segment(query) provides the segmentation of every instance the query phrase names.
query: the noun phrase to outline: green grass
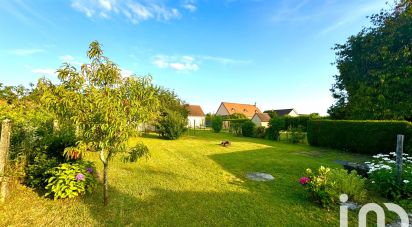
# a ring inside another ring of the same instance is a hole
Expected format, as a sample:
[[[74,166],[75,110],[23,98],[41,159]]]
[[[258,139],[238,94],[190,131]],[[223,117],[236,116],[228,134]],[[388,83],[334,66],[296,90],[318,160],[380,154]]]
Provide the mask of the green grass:
[[[42,225],[59,226],[92,226],[96,225],[119,226],[132,226],[136,225],[153,226],[202,226],[206,225],[235,226],[339,226],[339,207],[330,211],[320,208],[309,201],[298,181],[308,167],[315,169],[321,165],[337,167],[336,160],[364,161],[367,157],[326,149],[251,138],[235,137],[227,133],[216,134],[209,131],[196,131],[196,136],[191,133],[176,141],[161,140],[155,136],[149,136],[132,139],[131,144],[141,140],[151,149],[151,158],[147,160],[143,159],[136,163],[122,163],[120,154],[109,165],[110,203],[109,207],[103,207],[101,189],[91,195],[71,200],[54,201],[40,197],[36,192],[19,184],[12,184],[11,196],[5,204],[0,206],[0,224],[20,226]],[[270,182],[255,182],[245,179],[245,173],[256,171],[271,173],[276,179]],[[99,169],[103,169],[96,153],[90,153],[87,158],[94,161]],[[226,139],[232,141],[232,146],[225,148],[217,144]],[[350,219],[354,222],[355,213],[352,213]]]

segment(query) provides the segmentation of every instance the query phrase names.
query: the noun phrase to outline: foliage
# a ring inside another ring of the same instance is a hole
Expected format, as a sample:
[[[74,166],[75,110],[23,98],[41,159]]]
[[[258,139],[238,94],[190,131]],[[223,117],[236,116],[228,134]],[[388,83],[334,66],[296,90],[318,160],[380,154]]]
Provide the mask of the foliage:
[[[96,175],[95,177],[96,171],[93,162],[76,162],[74,163],[64,163],[60,165],[49,170],[46,174],[50,174],[50,178],[47,180],[47,184],[45,188],[47,192],[45,196],[51,195],[55,200],[58,199],[73,198],[86,193],[91,193],[97,184]]]
[[[331,208],[335,204],[339,203],[339,196],[342,194],[347,194],[350,199],[357,202],[361,202],[365,200],[367,194],[365,188],[365,179],[362,178],[354,171],[347,173],[346,170],[340,169],[332,169],[321,166],[315,174],[311,169],[307,169],[306,172],[307,176],[302,178],[301,178],[300,182],[310,194],[311,199],[323,207],[327,208]]]
[[[219,133],[222,129],[223,125],[223,118],[220,116],[213,116],[212,121],[212,128],[215,133]]]
[[[229,115],[228,119],[249,119],[242,113],[234,113],[230,115]]]
[[[300,124],[298,127],[290,127],[288,131],[290,136],[291,137],[288,137],[289,142],[294,143],[305,143],[306,133],[304,133],[303,128]]]
[[[254,137],[256,126],[252,121],[249,120],[242,123],[242,135],[245,137]]]
[[[158,89],[153,86],[149,77],[122,77],[120,68],[104,55],[99,43],[95,41],[90,44],[87,54],[92,63],[88,64],[83,64],[80,71],[66,62],[57,72],[60,83],[56,85],[45,79],[40,80],[38,84],[42,100],[50,110],[58,117],[59,121],[78,128],[79,138],[78,147],[85,148],[90,148],[99,152],[104,169],[103,173],[104,189],[104,202],[107,206],[108,198],[108,163],[116,153],[127,151],[127,142],[130,136],[136,135],[139,124],[155,119],[159,111]],[[78,149],[82,152],[87,149]]]
[[[386,153],[393,151],[396,147],[396,138],[397,134],[401,134],[405,135],[404,149],[406,153],[412,152],[412,124],[405,121],[374,121],[336,120],[310,120],[308,126],[307,136],[309,144],[313,146],[320,146],[340,149],[352,152],[367,154]]]
[[[56,157],[49,157],[45,154],[38,154],[34,159],[31,164],[28,164],[25,170],[26,174],[25,184],[29,186],[30,187],[38,189],[44,189],[50,176],[50,172],[48,172],[48,170],[52,169],[60,164]]]
[[[330,176],[331,181],[335,182],[334,186],[334,190],[338,192],[338,194],[347,194],[349,199],[349,200],[361,203],[366,201],[367,197],[366,183],[366,179],[357,174],[354,170],[349,173],[344,169],[332,169]]]
[[[162,114],[165,116],[161,116],[157,124],[157,129],[160,135],[164,138],[172,140],[177,139],[182,135],[182,133],[186,131],[187,122],[187,118],[183,117],[179,112],[173,111],[168,111]]]
[[[129,149],[128,154],[129,155],[125,156],[122,158],[123,162],[137,162],[139,158],[146,157],[146,158],[150,157],[150,153],[148,147],[141,142],[138,143],[138,144],[133,147]]]
[[[266,134],[266,128],[264,126],[260,126],[256,128],[255,138],[256,137],[257,138],[263,138],[261,139],[265,138]]]
[[[372,188],[381,194],[381,195],[390,199],[394,199],[398,201],[401,199],[412,199],[412,157],[404,153],[403,159],[404,161],[401,182],[398,181],[396,174],[396,152],[392,152],[389,154],[379,154],[372,157],[375,159],[370,162],[366,162],[370,169],[368,174],[371,184]]]
[[[207,127],[211,127],[212,123],[212,121],[213,115],[211,113],[207,113],[205,116],[205,126]]]
[[[334,48],[336,52],[336,64],[339,74],[334,76],[335,82],[331,90],[336,101],[327,111],[333,119],[387,119],[412,120],[412,79],[411,75],[412,71],[412,29],[412,0],[399,0],[391,10],[384,10],[370,17],[373,26],[364,29],[356,35],[350,36],[345,44],[336,44]]]
[[[280,132],[285,126],[285,122],[284,118],[280,117],[274,117],[276,118],[271,118],[271,120],[269,122],[269,128],[265,131],[267,131],[267,138],[271,140],[279,140],[280,138]]]
[[[237,136],[242,136],[242,124],[247,121],[249,121],[249,119],[245,118],[230,118],[232,119],[227,119],[225,120],[229,122],[229,132]],[[244,115],[242,114],[237,114],[240,115]]]

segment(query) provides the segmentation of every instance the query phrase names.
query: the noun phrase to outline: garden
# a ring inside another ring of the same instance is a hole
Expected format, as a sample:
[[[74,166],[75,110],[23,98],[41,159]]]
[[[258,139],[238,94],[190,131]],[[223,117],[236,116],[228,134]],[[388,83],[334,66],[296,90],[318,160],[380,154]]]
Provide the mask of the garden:
[[[11,184],[11,196],[0,208],[0,218],[5,225],[139,225],[225,225],[256,225],[317,226],[321,225],[334,226],[339,224],[339,205],[331,207],[329,211],[310,200],[310,196],[299,182],[300,178],[306,174],[306,168],[316,171],[321,165],[333,168],[342,168],[335,160],[346,160],[360,162],[370,160],[369,156],[352,154],[334,150],[252,138],[237,137],[228,133],[214,133],[210,131],[198,131],[195,136],[184,136],[178,140],[162,140],[155,133],[129,140],[131,145],[143,142],[151,152],[150,158],[141,159],[136,163],[124,163],[120,155],[112,160],[109,175],[111,179],[109,189],[110,197],[108,206],[103,206],[101,176],[93,193],[71,199],[54,200],[40,196],[37,191],[18,183]],[[246,179],[245,174],[253,171],[265,172],[274,175],[275,181],[257,182]],[[101,175],[103,166],[96,152],[85,153],[84,159],[96,164],[97,174]],[[374,194],[370,194],[367,201],[385,202],[383,198]],[[227,147],[223,147],[218,144],[223,140],[229,140],[233,143]],[[358,213],[350,212],[350,220],[355,223]],[[388,218],[397,219],[393,215]]]
[[[196,132],[186,129],[188,113],[183,102],[174,91],[153,84],[150,76],[122,76],[121,69],[105,55],[98,41],[90,43],[87,53],[89,62],[77,68],[65,62],[57,71],[58,83],[42,77],[29,88],[0,85],[0,118],[2,125],[0,152],[0,224],[8,226],[94,226],[98,225],[195,226],[211,225],[226,226],[244,225],[251,226],[336,226],[342,223],[341,211],[349,208],[348,223],[357,224],[363,204],[375,203],[384,208],[389,203],[412,212],[412,133],[410,92],[400,88],[408,87],[399,78],[410,73],[410,67],[397,67],[403,64],[410,65],[410,42],[400,45],[397,37],[410,37],[410,3],[401,1],[393,11],[385,11],[370,18],[375,27],[365,29],[342,45],[337,45],[337,66],[340,72],[331,90],[337,102],[329,108],[329,116],[324,117],[314,114],[295,117],[279,116],[272,112],[268,127],[258,127],[241,113],[226,117],[209,115],[205,122],[211,128]],[[357,53],[374,47],[389,59],[381,62],[381,58]],[[385,209],[385,223],[399,222],[398,213]],[[366,59],[377,65],[376,69],[359,68]],[[381,65],[396,65],[396,70],[383,71]],[[377,215],[367,215],[369,223],[377,223]],[[393,90],[400,91],[395,95],[389,96]],[[404,99],[403,106],[395,104]],[[362,78],[357,75],[369,75]]]

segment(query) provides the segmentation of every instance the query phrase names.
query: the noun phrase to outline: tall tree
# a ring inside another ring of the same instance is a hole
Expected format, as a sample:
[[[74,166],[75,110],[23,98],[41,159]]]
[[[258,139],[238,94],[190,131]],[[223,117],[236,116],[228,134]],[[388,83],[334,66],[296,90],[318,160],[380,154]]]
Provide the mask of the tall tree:
[[[122,77],[120,68],[104,55],[99,43],[95,41],[90,44],[87,54],[92,63],[88,64],[83,64],[80,71],[66,63],[58,70],[58,77],[61,83],[56,85],[45,79],[40,80],[38,84],[42,99],[53,112],[58,116],[60,121],[77,126],[79,133],[79,143],[77,149],[84,151],[91,148],[100,152],[100,159],[103,164],[104,204],[108,205],[108,170],[109,162],[117,152],[128,151],[128,138],[135,133],[139,124],[155,118],[158,113],[159,102],[156,96],[156,89],[151,83],[151,79],[147,77]]]
[[[338,44],[333,48],[336,52],[337,57],[336,62],[339,74],[334,76],[336,81],[331,90],[336,102],[329,108],[328,112],[334,119],[405,119],[412,120],[412,0],[396,1],[392,10],[384,10],[370,17],[373,26],[364,29],[356,35],[350,37],[345,44]]]

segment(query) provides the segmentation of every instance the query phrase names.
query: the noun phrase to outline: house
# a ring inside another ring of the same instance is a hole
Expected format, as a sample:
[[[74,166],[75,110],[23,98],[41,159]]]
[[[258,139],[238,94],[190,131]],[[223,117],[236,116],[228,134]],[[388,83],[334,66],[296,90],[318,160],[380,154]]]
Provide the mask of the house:
[[[267,128],[269,126],[269,122],[271,118],[268,113],[255,113],[251,120],[254,123],[259,127],[263,126],[263,127]]]
[[[252,119],[255,113],[262,113],[256,105],[235,103],[223,102],[222,102],[219,107],[216,113],[216,115],[226,117],[236,113],[245,115],[247,118]]]
[[[185,107],[188,112],[188,127],[191,128],[196,128],[205,127],[205,115],[202,109],[199,105],[186,105]]]
[[[289,108],[291,109],[283,109],[271,110],[267,110],[263,112],[266,113],[270,114],[274,112],[277,114],[275,115],[280,117],[285,116],[290,116],[294,117],[299,116],[298,112],[293,108]]]

